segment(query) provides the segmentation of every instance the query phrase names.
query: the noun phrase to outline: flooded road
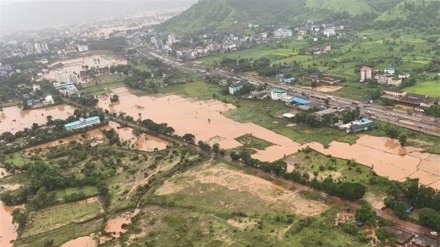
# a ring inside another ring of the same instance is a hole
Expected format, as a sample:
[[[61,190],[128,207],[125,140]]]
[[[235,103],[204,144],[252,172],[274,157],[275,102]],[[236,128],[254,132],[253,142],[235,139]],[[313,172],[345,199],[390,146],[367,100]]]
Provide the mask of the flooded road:
[[[72,115],[75,109],[74,107],[67,105],[59,105],[55,106],[43,108],[28,110],[23,111],[21,108],[15,106],[3,108],[3,111],[0,111],[0,131],[3,132],[8,131],[12,133],[15,133],[26,128],[31,128],[33,123],[36,123],[40,125],[47,123],[47,116],[51,116],[55,119],[66,119],[70,115]]]

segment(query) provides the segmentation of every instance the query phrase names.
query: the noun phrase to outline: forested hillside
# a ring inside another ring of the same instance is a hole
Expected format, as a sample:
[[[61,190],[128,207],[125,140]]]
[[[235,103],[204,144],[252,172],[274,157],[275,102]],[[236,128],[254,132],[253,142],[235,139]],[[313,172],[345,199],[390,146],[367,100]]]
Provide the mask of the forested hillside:
[[[357,29],[368,28],[409,27],[434,32],[438,30],[440,4],[440,0],[313,0],[201,0],[189,9],[178,16],[169,20],[157,28],[178,33],[199,33],[209,31],[242,31],[246,29],[249,23],[264,25],[288,24],[294,26],[310,20],[339,22],[343,21]]]

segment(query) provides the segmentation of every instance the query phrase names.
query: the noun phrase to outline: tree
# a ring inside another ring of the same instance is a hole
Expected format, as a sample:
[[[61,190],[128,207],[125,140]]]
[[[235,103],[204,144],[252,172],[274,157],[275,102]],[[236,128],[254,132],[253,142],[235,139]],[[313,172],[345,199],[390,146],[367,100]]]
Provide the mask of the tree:
[[[404,146],[406,145],[408,137],[406,133],[404,132],[402,132],[398,137],[398,139],[401,145]]]
[[[363,203],[361,209],[360,207],[357,211],[356,209],[356,219],[357,219],[371,226],[375,226],[376,224],[376,215],[371,206],[366,203]]]
[[[188,143],[194,144],[195,142],[195,136],[193,134],[187,133],[188,134],[184,134],[182,137],[182,140]]]
[[[54,244],[54,240],[52,239],[48,240],[47,239],[44,243],[44,247],[52,247]]]
[[[213,144],[212,149],[215,154],[218,154],[220,151],[220,145],[218,143],[214,143],[216,144]]]
[[[19,208],[17,208],[13,210],[12,215],[12,222],[18,224],[20,229],[21,228],[25,226],[27,219],[27,215]]]

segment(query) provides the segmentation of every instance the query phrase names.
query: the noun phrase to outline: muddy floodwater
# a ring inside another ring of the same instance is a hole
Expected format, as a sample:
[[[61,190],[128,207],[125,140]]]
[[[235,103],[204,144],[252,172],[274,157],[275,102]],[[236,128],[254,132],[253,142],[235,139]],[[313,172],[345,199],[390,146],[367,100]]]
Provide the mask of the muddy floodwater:
[[[190,132],[196,136],[197,141],[201,140],[211,144],[219,143],[221,147],[227,149],[239,147],[242,145],[234,139],[243,135],[252,133],[255,137],[266,140],[274,144],[265,150],[260,150],[252,157],[265,161],[274,161],[279,159],[286,155],[294,154],[299,149],[300,145],[288,138],[278,134],[252,123],[240,123],[226,117],[222,113],[235,108],[233,105],[224,103],[216,100],[200,101],[193,99],[173,95],[158,97],[146,96],[138,97],[128,92],[126,88],[118,88],[113,91],[119,95],[120,102],[111,105],[107,98],[101,99],[98,106],[113,112],[119,113],[122,112],[136,119],[150,119],[159,123],[163,122],[173,127],[178,135],[183,135]]]
[[[82,236],[84,237],[79,237],[75,239],[69,241],[60,246],[62,247],[93,247],[97,246],[97,241],[94,240],[93,237],[89,236]]]
[[[23,111],[21,108],[15,106],[3,108],[3,111],[0,111],[0,132],[10,131],[11,133],[15,133],[26,128],[31,128],[33,123],[36,123],[40,125],[47,123],[47,116],[51,116],[55,119],[66,119],[70,115],[72,115],[75,109],[74,107],[67,105],[59,105],[57,106],[47,107],[43,108],[28,110]]]
[[[14,209],[22,207],[23,206],[12,206],[12,207],[4,205],[0,200],[0,247],[12,247],[14,243],[10,243],[17,238],[17,231],[18,225],[12,223],[12,213]],[[18,184],[7,184],[0,186],[0,193],[7,190],[15,190],[17,189],[22,185]]]

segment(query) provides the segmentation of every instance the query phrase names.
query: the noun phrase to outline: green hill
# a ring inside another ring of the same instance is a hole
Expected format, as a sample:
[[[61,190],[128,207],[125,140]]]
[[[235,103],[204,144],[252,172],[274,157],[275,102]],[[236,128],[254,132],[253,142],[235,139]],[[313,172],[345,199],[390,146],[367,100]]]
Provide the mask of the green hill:
[[[429,27],[431,31],[438,27],[439,19],[440,0],[324,0],[201,0],[180,15],[173,18],[158,26],[158,30],[180,33],[197,33],[209,31],[244,31],[249,23],[260,24],[271,24],[278,25],[282,23],[294,26],[309,20],[337,20],[344,18],[350,20],[353,26],[366,26],[374,23],[376,28],[399,26],[400,27],[412,27],[417,28],[421,26],[425,30]]]
[[[361,14],[366,13],[373,12],[375,11],[372,6],[369,5],[366,1],[358,0],[306,0],[306,7],[313,10],[319,9],[323,9],[338,12],[347,12],[353,15]]]

